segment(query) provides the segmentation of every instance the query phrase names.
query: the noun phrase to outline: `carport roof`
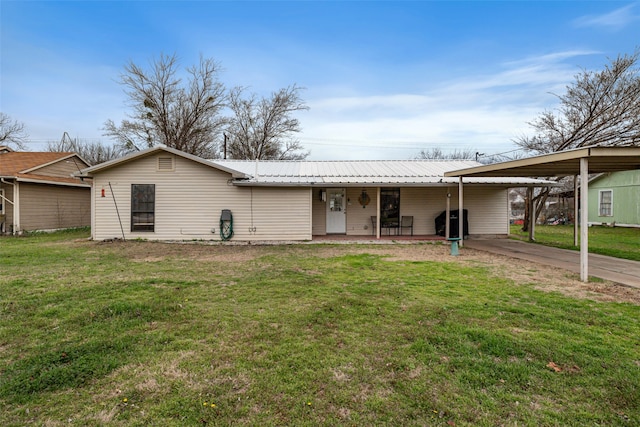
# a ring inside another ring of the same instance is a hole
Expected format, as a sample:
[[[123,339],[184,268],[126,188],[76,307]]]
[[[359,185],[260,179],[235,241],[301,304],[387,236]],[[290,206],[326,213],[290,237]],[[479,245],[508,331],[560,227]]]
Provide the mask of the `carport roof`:
[[[502,177],[511,176],[548,177],[579,176],[583,184],[587,182],[589,173],[604,173],[640,169],[640,147],[586,147],[577,149],[531,157],[512,161],[474,167],[445,172],[445,177]],[[582,281],[588,282],[588,215],[580,215],[580,271]],[[585,213],[588,209],[588,191],[583,191],[580,200],[580,209]],[[577,222],[574,234],[574,244],[577,244]],[[533,240],[534,225],[530,229],[530,239]]]
[[[449,171],[444,173],[445,177],[546,177],[556,176],[558,177],[576,175],[580,174],[580,159],[587,157],[589,173],[602,173],[640,169],[640,147],[586,147],[581,148],[499,163]]]

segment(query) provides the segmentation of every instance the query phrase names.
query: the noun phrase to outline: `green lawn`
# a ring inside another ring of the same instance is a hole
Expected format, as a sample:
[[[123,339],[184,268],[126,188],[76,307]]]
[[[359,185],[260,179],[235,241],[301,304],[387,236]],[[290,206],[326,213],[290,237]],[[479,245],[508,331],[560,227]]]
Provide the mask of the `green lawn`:
[[[0,425],[90,426],[317,425],[440,425],[445,426],[640,425],[640,305],[579,299],[535,289],[536,273],[532,268],[530,281],[520,283],[501,277],[494,266],[464,257],[448,257],[446,245],[402,245],[407,253],[442,252],[441,261],[409,261],[383,255],[393,246],[373,245],[214,246],[132,242],[100,243],[87,241],[85,231],[0,239]]]
[[[589,252],[594,253],[632,260],[640,261],[640,228],[609,227],[603,226],[593,226],[589,228]],[[537,243],[560,248],[568,249],[579,250],[579,246],[574,246],[574,230],[573,225],[536,225],[535,230],[535,239]],[[511,232],[512,236],[522,239],[528,239],[528,232],[522,232],[521,226],[515,225],[511,225]]]

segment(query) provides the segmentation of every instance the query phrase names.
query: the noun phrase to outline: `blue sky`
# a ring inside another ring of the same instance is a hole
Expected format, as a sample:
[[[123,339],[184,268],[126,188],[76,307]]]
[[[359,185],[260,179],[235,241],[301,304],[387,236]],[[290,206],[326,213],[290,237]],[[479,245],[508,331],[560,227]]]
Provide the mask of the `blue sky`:
[[[422,149],[469,150],[498,154],[516,148],[511,140],[530,131],[527,123],[545,109],[555,108],[556,99],[551,93],[561,93],[581,69],[600,69],[617,54],[632,53],[640,44],[640,2],[594,1],[534,2],[484,1],[340,2],[336,1],[240,2],[204,1],[4,1],[0,2],[0,110],[25,124],[30,137],[29,150],[41,150],[46,142],[59,140],[64,132],[81,139],[111,143],[101,130],[107,118],[118,122],[127,116],[126,97],[117,80],[128,60],[144,66],[161,53],[178,55],[184,68],[197,63],[200,55],[218,60],[224,69],[219,79],[229,86],[241,85],[262,96],[294,83],[306,88],[302,95],[311,110],[298,114],[304,131],[298,136],[313,160],[359,159],[410,159]]]

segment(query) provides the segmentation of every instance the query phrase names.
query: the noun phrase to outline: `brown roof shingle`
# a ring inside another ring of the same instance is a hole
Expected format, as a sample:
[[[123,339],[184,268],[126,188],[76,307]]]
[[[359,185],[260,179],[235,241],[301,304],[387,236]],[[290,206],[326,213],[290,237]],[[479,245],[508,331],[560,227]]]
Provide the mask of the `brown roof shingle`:
[[[79,184],[81,180],[71,177],[57,177],[38,174],[37,169],[32,172],[25,172],[32,169],[59,161],[74,155],[76,153],[66,152],[5,152],[0,155],[0,177],[27,179],[37,181],[43,181],[73,184]]]
[[[0,176],[15,176],[24,171],[59,160],[74,154],[67,152],[63,153],[59,152],[9,152],[0,155]]]

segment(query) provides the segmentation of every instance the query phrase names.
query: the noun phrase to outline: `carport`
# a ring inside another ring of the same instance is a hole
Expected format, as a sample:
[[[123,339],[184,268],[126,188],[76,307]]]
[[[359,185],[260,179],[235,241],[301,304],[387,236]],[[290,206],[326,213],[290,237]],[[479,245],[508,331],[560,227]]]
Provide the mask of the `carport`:
[[[579,183],[588,184],[588,174],[613,172],[640,169],[640,147],[584,147],[570,150],[488,165],[473,167],[444,173],[445,177],[459,177],[459,193],[463,195],[463,177],[559,177],[574,176],[574,192],[578,195]],[[579,207],[578,198],[574,197],[576,205],[576,212],[581,211],[579,224],[575,222],[574,237],[576,246],[578,238],[578,230],[580,237],[580,277],[583,282],[588,282],[588,191],[580,191]],[[531,220],[530,229],[530,240],[534,237],[535,224]],[[463,198],[459,197],[460,209],[463,210]],[[533,197],[528,197],[531,204]]]

